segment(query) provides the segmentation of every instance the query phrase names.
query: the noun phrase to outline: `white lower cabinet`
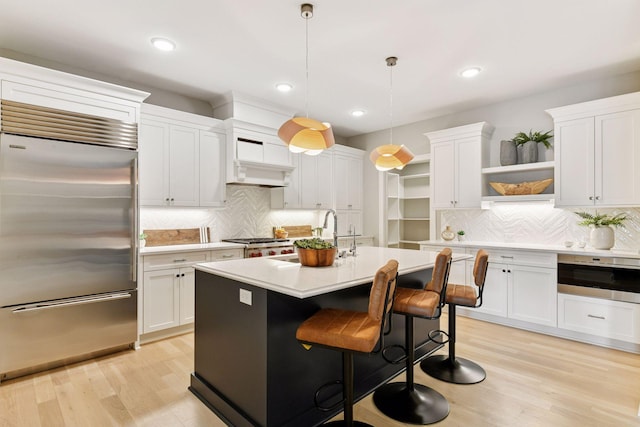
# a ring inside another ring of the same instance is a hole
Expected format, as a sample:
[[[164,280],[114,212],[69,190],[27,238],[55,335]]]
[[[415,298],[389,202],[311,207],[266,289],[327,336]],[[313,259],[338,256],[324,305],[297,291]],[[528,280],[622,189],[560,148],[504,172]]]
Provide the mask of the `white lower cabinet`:
[[[193,322],[194,314],[195,270],[191,266],[186,268],[152,271],[144,274],[144,284],[145,290],[143,310],[144,315],[143,332],[147,333],[178,326]]]
[[[614,301],[575,295],[563,294],[558,294],[558,327],[569,330],[593,335],[635,343],[640,343],[640,305],[631,303]]]
[[[479,312],[546,326],[557,327],[557,277],[556,254],[518,251],[502,252],[489,250],[489,262],[483,295],[483,302],[481,307],[476,308]],[[468,278],[472,277],[473,264],[469,262]]]
[[[508,313],[508,297],[509,283],[511,278],[508,265],[499,263],[493,263],[490,256],[483,292],[482,305],[474,310],[480,312],[503,317],[507,317]],[[469,277],[472,278],[473,264],[468,261]]]
[[[195,270],[193,266],[198,263],[243,258],[245,249],[239,248],[230,248],[228,249],[218,249],[209,251],[179,252],[168,254],[156,254],[143,256],[142,261],[144,272],[142,276],[142,333],[147,334],[194,323],[195,303]]]
[[[489,261],[481,306],[468,310],[494,316],[553,327],[557,326],[557,277],[556,253],[528,252],[519,250],[507,251],[488,250],[489,256]],[[473,269],[477,248],[466,248],[455,245],[452,249],[454,253],[464,252],[475,257],[464,262],[456,262],[452,263],[449,279],[449,283],[462,283],[469,284],[473,283]],[[421,249],[439,251],[448,245],[421,244]],[[467,310],[461,307],[462,311]]]
[[[556,301],[557,289],[557,275],[556,268],[547,268],[513,265],[509,267],[510,277],[508,293],[509,297],[508,306],[508,318],[554,327],[557,325],[557,305]]]

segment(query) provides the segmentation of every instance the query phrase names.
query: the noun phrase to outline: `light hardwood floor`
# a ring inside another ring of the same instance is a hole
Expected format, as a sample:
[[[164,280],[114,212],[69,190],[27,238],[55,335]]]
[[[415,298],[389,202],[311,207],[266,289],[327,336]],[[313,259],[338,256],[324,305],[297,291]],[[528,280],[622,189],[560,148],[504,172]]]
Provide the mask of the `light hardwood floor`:
[[[451,406],[451,414],[437,426],[640,426],[638,414],[640,399],[640,356],[509,328],[458,316],[458,355],[470,358],[483,366],[488,373],[487,380],[475,385],[453,385],[430,378],[416,367],[416,381],[435,388],[447,398]],[[188,334],[143,346],[139,351],[129,351],[5,382],[0,385],[0,427],[75,426],[208,426],[216,427],[225,425],[187,390],[193,365],[193,334]],[[380,427],[409,426],[388,420],[376,410],[369,395],[355,406],[356,418]],[[446,316],[440,321],[446,326]]]

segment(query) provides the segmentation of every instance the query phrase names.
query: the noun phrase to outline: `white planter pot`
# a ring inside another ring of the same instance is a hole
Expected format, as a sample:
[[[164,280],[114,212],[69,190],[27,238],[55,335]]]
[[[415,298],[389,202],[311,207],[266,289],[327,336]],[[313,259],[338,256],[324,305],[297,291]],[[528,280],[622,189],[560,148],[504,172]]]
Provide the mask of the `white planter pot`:
[[[604,226],[600,227],[592,227],[590,234],[590,245],[595,249],[601,249],[606,250],[610,249],[614,246],[615,242],[614,230],[609,226]]]

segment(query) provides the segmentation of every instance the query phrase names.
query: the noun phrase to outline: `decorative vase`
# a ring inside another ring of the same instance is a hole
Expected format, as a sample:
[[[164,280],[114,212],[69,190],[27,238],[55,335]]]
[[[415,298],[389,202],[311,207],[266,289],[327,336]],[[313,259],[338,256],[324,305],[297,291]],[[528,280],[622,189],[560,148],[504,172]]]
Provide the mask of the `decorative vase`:
[[[517,151],[515,142],[512,140],[501,140],[500,143],[500,162],[501,166],[506,166],[513,165],[517,163]]]
[[[445,241],[450,241],[454,239],[455,237],[455,233],[451,230],[450,226],[446,226],[445,228],[446,229],[442,231],[441,236]]]
[[[615,240],[614,230],[609,226],[592,226],[590,233],[590,245],[595,249],[609,250],[614,246]]]
[[[529,141],[518,145],[517,150],[518,160],[518,164],[533,163],[538,161],[538,143],[534,141]]]

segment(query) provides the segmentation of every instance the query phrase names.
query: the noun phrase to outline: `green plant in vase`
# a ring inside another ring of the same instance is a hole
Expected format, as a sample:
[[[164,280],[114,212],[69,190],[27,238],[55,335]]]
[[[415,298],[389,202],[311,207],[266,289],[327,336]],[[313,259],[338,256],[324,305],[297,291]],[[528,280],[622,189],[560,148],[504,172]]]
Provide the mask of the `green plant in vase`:
[[[531,129],[528,134],[523,132],[518,132],[512,140],[516,145],[518,152],[518,163],[533,163],[538,161],[538,151],[537,144],[543,144],[547,149],[551,148],[551,142],[549,141],[553,136],[552,131],[550,130],[544,133],[539,131],[533,132]]]
[[[590,236],[590,245],[595,249],[609,250],[615,245],[615,235],[612,227],[624,227],[624,223],[627,219],[627,215],[623,213],[615,214],[617,215],[599,214],[596,210],[595,215],[587,212],[582,211],[574,213],[583,219],[577,223],[578,225],[591,227]]]

